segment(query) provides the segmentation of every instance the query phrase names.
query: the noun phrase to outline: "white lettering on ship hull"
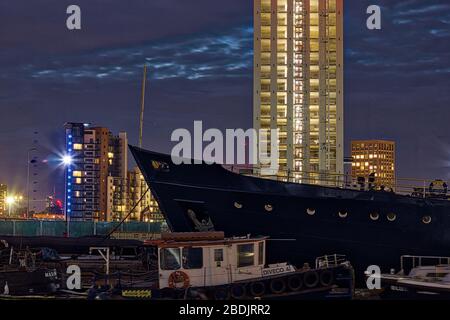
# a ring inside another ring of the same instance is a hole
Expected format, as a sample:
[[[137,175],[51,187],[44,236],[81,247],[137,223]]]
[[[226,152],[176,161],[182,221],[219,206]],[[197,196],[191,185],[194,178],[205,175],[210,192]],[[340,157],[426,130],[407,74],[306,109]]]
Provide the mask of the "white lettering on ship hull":
[[[287,266],[279,266],[270,268],[266,268],[262,270],[262,276],[265,277],[274,275],[287,273],[291,273],[295,271],[295,269],[294,267],[290,265],[285,265]]]

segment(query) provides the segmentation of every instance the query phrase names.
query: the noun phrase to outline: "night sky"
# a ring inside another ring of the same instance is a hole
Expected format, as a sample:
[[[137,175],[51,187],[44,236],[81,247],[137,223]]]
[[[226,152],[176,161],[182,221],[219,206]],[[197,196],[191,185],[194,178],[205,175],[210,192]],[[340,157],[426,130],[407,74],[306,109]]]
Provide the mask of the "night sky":
[[[130,143],[137,145],[142,67],[145,62],[151,67],[146,100],[144,147],[168,153],[171,149],[170,134],[174,128],[192,128],[194,120],[204,120],[204,127],[227,128],[248,128],[252,126],[253,0],[143,0],[121,1],[81,0],[0,0],[0,181],[24,192],[26,175],[27,151],[36,139],[39,144],[39,161],[63,151],[63,123],[68,122],[85,122],[108,127],[115,133],[127,130]],[[345,6],[345,132],[348,156],[348,144],[351,139],[392,139],[397,142],[398,176],[449,179],[450,148],[450,4],[447,0],[347,0]],[[54,185],[60,190],[63,173],[53,161],[35,167],[38,194],[50,193]],[[372,4],[382,5],[382,30],[372,32],[366,28],[366,8]],[[82,31],[69,31],[66,27],[66,7],[71,4],[80,5],[82,12]]]

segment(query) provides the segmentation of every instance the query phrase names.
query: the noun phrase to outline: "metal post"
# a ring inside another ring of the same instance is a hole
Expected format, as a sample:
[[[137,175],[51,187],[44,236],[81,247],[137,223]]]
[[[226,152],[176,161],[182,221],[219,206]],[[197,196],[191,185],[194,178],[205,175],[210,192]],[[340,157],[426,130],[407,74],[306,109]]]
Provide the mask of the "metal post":
[[[64,209],[66,228],[66,234],[67,238],[69,236],[68,232],[69,232],[68,220],[67,205],[67,168],[65,168],[64,181]]]
[[[27,155],[27,207],[26,216],[28,220],[29,218],[30,198],[29,184],[30,182],[30,150],[28,150]]]
[[[426,198],[426,182],[424,179],[423,186],[423,197]]]
[[[109,271],[110,267],[109,264],[110,252],[110,248],[108,247],[90,247],[89,249],[90,255],[94,249],[95,250],[96,250],[105,261],[106,267],[106,275],[107,283],[109,286]],[[105,254],[103,252],[104,250],[106,253],[106,257]]]
[[[109,264],[110,260],[109,262],[110,253],[109,246],[106,250],[106,274],[108,277],[108,285],[109,283]]]
[[[139,147],[142,148],[143,132],[144,113],[145,103],[145,93],[146,87],[147,69],[147,65],[144,65],[144,70],[143,75],[142,86],[141,105],[140,115],[139,132]]]
[[[26,218],[29,219],[30,217],[29,215],[30,205],[30,165],[31,161],[30,157],[30,153],[37,150],[36,148],[32,148],[28,150],[27,155],[27,207]]]

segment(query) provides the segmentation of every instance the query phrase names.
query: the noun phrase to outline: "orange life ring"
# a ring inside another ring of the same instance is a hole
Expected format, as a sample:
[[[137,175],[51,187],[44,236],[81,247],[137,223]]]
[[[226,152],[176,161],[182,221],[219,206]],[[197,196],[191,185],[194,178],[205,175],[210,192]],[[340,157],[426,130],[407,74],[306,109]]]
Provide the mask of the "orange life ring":
[[[168,284],[170,288],[188,288],[190,285],[190,280],[188,274],[182,271],[175,271],[169,275]]]

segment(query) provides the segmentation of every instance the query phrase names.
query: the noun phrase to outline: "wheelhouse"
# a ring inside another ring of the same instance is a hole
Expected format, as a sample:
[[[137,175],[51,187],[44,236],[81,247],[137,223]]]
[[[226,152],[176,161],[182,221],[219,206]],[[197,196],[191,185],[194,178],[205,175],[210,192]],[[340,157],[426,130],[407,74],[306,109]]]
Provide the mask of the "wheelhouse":
[[[255,278],[262,277],[265,264],[265,250],[267,237],[257,237],[225,238],[223,232],[205,232],[201,233],[171,233],[163,234],[161,240],[146,241],[146,245],[157,247],[159,278],[159,288],[205,287],[223,285]]]

